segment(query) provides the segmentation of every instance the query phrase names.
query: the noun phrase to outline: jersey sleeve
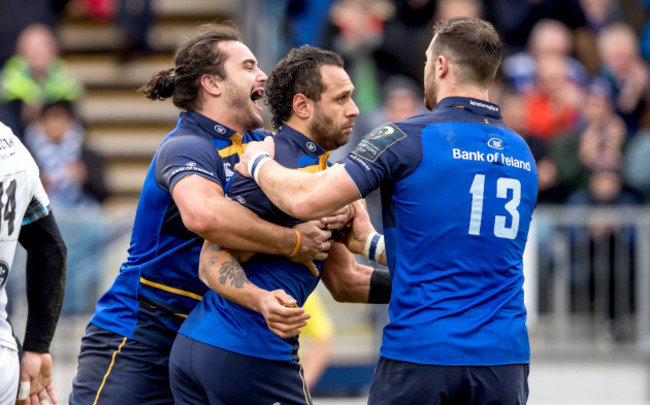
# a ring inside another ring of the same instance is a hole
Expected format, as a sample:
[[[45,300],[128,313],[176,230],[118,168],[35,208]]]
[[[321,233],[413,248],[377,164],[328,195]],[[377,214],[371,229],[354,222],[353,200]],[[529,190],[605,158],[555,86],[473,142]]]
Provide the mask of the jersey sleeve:
[[[208,140],[199,136],[187,135],[179,135],[172,137],[163,143],[158,151],[155,164],[156,181],[161,188],[170,192],[179,180],[188,175],[199,175],[224,187],[225,177],[222,161],[214,145]]]
[[[38,166],[31,155],[23,144],[15,137],[14,142],[18,145],[17,148],[25,165],[26,174],[29,189],[28,196],[30,199],[23,217],[22,224],[24,226],[34,222],[48,215],[50,211],[50,201],[40,179]]]
[[[364,136],[355,149],[345,158],[339,162],[344,165],[346,170],[353,180],[362,196],[366,197],[371,191],[386,183],[394,183],[404,178],[413,172],[422,158],[422,146],[419,130],[405,131],[403,127],[390,122],[377,128]]]

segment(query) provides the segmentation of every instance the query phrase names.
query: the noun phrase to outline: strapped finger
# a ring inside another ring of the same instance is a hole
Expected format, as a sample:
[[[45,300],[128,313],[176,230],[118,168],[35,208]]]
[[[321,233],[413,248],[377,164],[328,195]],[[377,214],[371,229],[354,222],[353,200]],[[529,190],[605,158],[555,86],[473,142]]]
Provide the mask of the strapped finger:
[[[19,387],[18,398],[16,398],[20,401],[26,400],[29,396],[30,392],[30,381],[20,381]]]
[[[51,403],[49,400],[45,389],[44,389],[38,393],[39,405],[51,405]]]

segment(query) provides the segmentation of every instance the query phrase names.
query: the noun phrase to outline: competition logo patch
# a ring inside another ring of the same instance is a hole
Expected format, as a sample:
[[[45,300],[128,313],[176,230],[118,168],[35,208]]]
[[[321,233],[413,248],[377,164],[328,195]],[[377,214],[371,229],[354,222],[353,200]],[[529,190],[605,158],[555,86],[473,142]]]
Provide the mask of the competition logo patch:
[[[220,125],[215,125],[214,128],[214,130],[218,133],[222,135],[226,133],[226,129],[222,126]]]
[[[373,139],[371,140],[377,139],[388,136],[392,134],[393,134],[394,130],[391,126],[384,126],[376,129],[368,135],[369,139]]]
[[[494,148],[492,149],[502,150],[503,148],[503,142],[501,139],[497,138],[490,138],[487,143],[489,147]]]
[[[3,261],[0,261],[0,288],[3,288],[7,280],[8,276],[9,268],[7,264]]]
[[[389,123],[374,130],[363,138],[352,152],[352,154],[368,161],[374,162],[387,148],[402,139],[406,138],[406,134],[393,124]]]

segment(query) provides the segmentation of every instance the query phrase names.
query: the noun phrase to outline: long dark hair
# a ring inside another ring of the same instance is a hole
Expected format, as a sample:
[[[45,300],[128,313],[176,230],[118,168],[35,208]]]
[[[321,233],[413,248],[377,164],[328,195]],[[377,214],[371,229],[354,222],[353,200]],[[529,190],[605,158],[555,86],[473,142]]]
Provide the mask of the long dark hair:
[[[178,48],[175,56],[174,67],[154,73],[149,81],[138,90],[151,100],[162,100],[171,97],[174,105],[181,109],[187,110],[200,108],[200,79],[205,74],[210,74],[225,79],[224,63],[228,56],[219,49],[218,44],[223,41],[241,41],[241,36],[235,25],[231,21],[218,24],[205,24],[200,26],[196,35],[183,42]]]

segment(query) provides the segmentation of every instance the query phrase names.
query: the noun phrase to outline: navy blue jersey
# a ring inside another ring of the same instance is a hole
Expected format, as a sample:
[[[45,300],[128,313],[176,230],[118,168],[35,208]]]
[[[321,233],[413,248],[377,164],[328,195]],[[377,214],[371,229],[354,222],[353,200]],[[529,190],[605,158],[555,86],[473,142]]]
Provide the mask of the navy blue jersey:
[[[272,360],[295,360],[298,343],[298,338],[282,339],[268,329],[264,318],[260,313],[250,310],[232,302],[209,290],[205,295],[203,301],[194,309],[178,333],[207,344],[242,354]],[[257,254],[242,265],[250,282],[268,291],[282,289],[296,300],[301,307],[319,281],[319,277],[312,275],[306,267],[293,262],[286,257],[263,254]],[[305,136],[289,127],[283,126],[275,137],[275,160],[284,166],[314,172],[327,168],[327,157],[329,153]],[[226,196],[249,208],[262,218],[282,226],[292,227],[301,221],[284,213],[267,198],[254,180],[235,174],[226,191]],[[322,262],[316,262],[317,268],[322,269]]]
[[[198,278],[198,262],[203,239],[185,228],[178,209],[170,195],[175,183],[185,176],[195,174],[206,178],[224,188],[247,142],[262,139],[271,132],[261,129],[241,135],[194,111],[181,113],[176,127],[164,138],[151,163],[141,192],[132,233],[128,259],[121,267],[120,272],[111,288],[100,298],[90,322],[111,332],[157,347],[170,348],[179,326],[200,300],[207,289]]]
[[[390,321],[384,330],[381,356],[391,359],[430,365],[495,365],[529,363],[529,349],[523,293],[523,271],[522,256],[537,195],[537,170],[531,153],[524,140],[502,122],[498,105],[474,99],[454,97],[442,100],[433,111],[399,122],[386,124],[367,135],[342,162],[363,196],[381,185],[386,252],[393,283],[389,312]]]

